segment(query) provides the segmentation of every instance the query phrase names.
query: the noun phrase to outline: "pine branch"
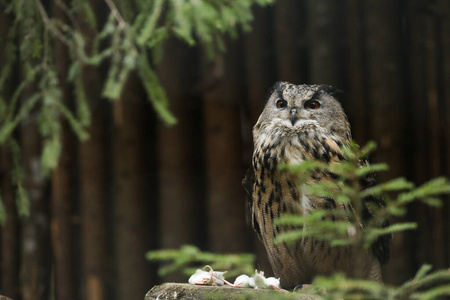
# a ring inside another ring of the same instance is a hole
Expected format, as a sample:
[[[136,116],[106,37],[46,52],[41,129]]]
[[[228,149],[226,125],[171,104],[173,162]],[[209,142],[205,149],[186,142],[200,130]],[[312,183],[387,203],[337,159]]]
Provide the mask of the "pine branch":
[[[158,272],[161,277],[171,273],[184,269],[184,273],[187,275],[192,275],[195,269],[202,268],[206,265],[210,265],[213,269],[222,270],[228,270],[227,276],[236,276],[242,273],[251,274],[254,270],[253,266],[255,258],[253,254],[216,254],[208,252],[202,252],[197,247],[189,245],[185,245],[178,249],[170,249],[155,251],[151,251],[147,253],[147,259],[153,261],[169,261],[170,263],[161,267]],[[195,267],[190,266],[194,264]]]

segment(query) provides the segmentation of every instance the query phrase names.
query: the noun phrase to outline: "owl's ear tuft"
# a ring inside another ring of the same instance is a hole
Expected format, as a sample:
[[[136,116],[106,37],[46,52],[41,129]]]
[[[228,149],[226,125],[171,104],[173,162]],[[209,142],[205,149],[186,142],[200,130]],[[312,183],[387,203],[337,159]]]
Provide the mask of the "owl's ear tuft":
[[[269,90],[269,92],[273,93],[274,91],[279,90],[281,89],[281,85],[282,86],[284,82],[282,81],[277,81]]]
[[[330,85],[323,84],[318,88],[317,92],[321,93],[320,92],[328,94],[341,101],[345,94],[344,91],[341,90],[334,87]]]
[[[281,90],[281,85],[284,83],[281,81],[277,81],[275,84],[270,87],[267,93],[266,98],[266,102],[267,102],[272,94],[277,91]]]

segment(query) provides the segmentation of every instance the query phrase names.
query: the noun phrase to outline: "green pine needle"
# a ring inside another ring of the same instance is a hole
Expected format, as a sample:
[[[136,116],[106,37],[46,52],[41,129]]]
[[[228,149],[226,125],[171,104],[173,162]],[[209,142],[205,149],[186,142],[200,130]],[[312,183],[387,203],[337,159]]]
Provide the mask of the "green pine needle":
[[[255,258],[253,254],[218,254],[200,251],[197,247],[190,245],[185,245],[178,249],[168,249],[151,251],[147,253],[146,258],[151,261],[164,262],[169,262],[160,267],[158,273],[161,277],[184,269],[186,275],[191,275],[196,268],[202,268],[206,265],[210,265],[214,269],[220,271],[229,271],[226,275],[230,277],[244,273],[251,274],[254,270],[253,266]],[[193,270],[192,265],[196,266]]]

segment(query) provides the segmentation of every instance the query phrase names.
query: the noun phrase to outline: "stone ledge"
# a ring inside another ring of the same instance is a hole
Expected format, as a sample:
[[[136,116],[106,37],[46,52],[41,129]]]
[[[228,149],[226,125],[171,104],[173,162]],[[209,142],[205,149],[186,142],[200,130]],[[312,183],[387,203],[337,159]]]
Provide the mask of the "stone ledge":
[[[280,293],[289,293],[287,292],[277,291],[265,289],[239,288],[234,288],[226,286],[217,287],[215,286],[205,286],[176,283],[165,283],[154,287],[145,295],[145,300],[160,300],[177,299],[185,300],[190,299],[207,300],[215,298],[216,299],[240,300],[249,299],[271,299]],[[301,297],[300,295],[294,299],[304,300],[311,299],[308,297]]]

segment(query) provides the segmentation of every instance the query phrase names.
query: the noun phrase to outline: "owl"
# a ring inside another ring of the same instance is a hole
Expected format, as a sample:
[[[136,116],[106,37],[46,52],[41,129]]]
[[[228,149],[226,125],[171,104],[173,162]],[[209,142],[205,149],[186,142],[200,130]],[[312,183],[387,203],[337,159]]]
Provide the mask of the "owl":
[[[296,85],[285,82],[277,82],[272,88],[263,111],[253,129],[254,152],[252,159],[252,166],[247,173],[243,183],[249,198],[249,205],[253,227],[264,245],[275,276],[280,278],[282,287],[288,288],[311,282],[316,275],[324,275],[340,272],[350,275],[353,269],[354,256],[350,247],[332,247],[325,241],[303,238],[294,244],[274,244],[274,238],[283,230],[274,224],[274,220],[283,214],[292,214],[303,215],[308,214],[318,208],[350,211],[349,207],[335,202],[334,199],[314,196],[303,191],[296,174],[278,168],[279,164],[295,164],[307,160],[318,160],[330,163],[339,163],[343,158],[340,148],[351,140],[350,126],[342,107],[336,98],[337,90],[327,85]],[[387,262],[389,256],[388,237],[382,237],[375,242],[370,249],[363,253],[364,262],[362,274],[367,279],[382,282],[380,264]],[[361,183],[367,186],[373,185],[373,179],[369,177]],[[374,198],[365,200],[383,205],[382,200]],[[364,206],[364,216],[371,217],[368,209]],[[311,178],[317,182],[321,178]]]

